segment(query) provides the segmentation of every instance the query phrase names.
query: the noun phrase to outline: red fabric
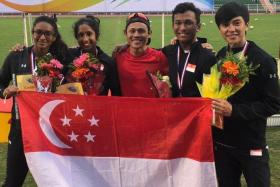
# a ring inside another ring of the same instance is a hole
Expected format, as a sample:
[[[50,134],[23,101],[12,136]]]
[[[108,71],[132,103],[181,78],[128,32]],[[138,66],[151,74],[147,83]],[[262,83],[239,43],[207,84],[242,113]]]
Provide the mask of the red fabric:
[[[129,49],[119,54],[116,59],[117,63],[118,71],[120,82],[122,95],[129,97],[156,97],[154,90],[153,91],[151,82],[147,76],[146,73],[147,70],[154,74],[158,71],[163,75],[167,75],[168,71],[168,63],[166,58],[162,52],[151,48],[148,48],[145,53],[141,56],[136,57],[131,55],[129,52]]]
[[[153,89],[155,89],[156,95],[156,97],[164,98],[168,98],[172,97],[171,89],[170,88],[167,82],[162,81],[164,80],[159,80],[159,78],[155,75],[154,75],[149,72],[147,72],[147,76],[149,77],[152,82],[153,86]]]
[[[6,99],[6,103],[4,103],[4,99],[0,99],[0,112],[9,113],[10,113],[12,108],[12,104],[13,102],[11,97],[10,99]]]
[[[55,94],[47,94],[32,92],[21,92],[17,99],[21,116],[21,120],[23,135],[24,148],[26,152],[48,151],[62,155],[82,156],[115,157],[141,158],[160,159],[172,159],[185,157],[200,161],[214,161],[212,148],[211,125],[212,113],[210,100],[201,98],[160,99],[113,97],[102,97]],[[55,135],[65,144],[72,148],[61,148],[54,145],[47,135],[43,133],[40,122],[50,120],[50,128],[54,129]],[[50,110],[39,117],[40,111],[52,102],[63,102],[56,105]],[[94,142],[87,142],[85,136],[89,132],[95,135]],[[98,126],[90,126],[89,120],[94,116],[98,121]],[[70,126],[62,126],[62,120],[65,116],[70,119]],[[81,115],[75,116],[73,109],[78,107],[84,110]],[[73,132],[78,135],[77,141],[70,141],[69,135]]]

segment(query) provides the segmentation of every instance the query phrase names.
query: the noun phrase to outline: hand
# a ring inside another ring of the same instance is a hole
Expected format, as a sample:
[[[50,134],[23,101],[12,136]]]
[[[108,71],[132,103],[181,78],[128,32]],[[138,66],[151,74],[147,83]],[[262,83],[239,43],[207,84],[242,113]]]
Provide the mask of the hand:
[[[12,47],[9,51],[17,52],[24,51],[22,50],[26,47],[24,45],[17,43],[16,45]]]
[[[213,99],[212,103],[212,107],[215,111],[218,114],[229,117],[230,115],[231,117],[232,110],[232,106],[227,100],[223,99]]]
[[[215,52],[213,46],[209,43],[202,43],[201,46],[206,49],[211,50],[209,51]]]
[[[171,45],[176,45],[177,41],[177,37],[175,37],[171,39],[170,42]]]
[[[10,98],[10,97],[15,95],[20,92],[19,91],[19,90],[17,86],[11,85],[9,86],[4,90],[3,95],[5,98]]]
[[[117,45],[113,51],[112,54],[112,58],[114,58],[120,53],[127,49],[129,46],[128,44],[119,44],[121,45]]]

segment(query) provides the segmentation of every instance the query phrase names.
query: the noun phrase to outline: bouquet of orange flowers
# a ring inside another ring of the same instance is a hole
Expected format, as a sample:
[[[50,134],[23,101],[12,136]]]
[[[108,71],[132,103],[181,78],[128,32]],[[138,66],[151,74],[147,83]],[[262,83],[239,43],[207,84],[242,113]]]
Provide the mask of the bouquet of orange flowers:
[[[71,70],[70,78],[70,82],[80,82],[86,95],[98,95],[102,90],[103,82],[105,78],[104,70],[104,66],[93,54],[89,53],[83,53],[80,57],[76,58],[70,66],[70,72]]]
[[[198,88],[202,97],[211,98],[217,98],[226,99],[237,92],[239,90],[245,85],[245,83],[249,81],[249,75],[255,75],[255,70],[260,66],[254,66],[246,62],[246,58],[243,53],[234,54],[230,52],[228,52],[225,58],[221,59],[218,63],[211,67],[211,71],[209,75],[205,74],[203,76],[203,80],[202,84],[197,83]],[[221,119],[216,119],[215,125],[222,129]],[[221,122],[217,122],[217,120],[220,121]]]
[[[155,75],[148,71],[146,72],[148,76],[152,83],[153,87],[153,88],[155,91],[156,96],[162,98],[168,98],[172,96],[170,88],[171,88],[171,84],[169,78],[169,76],[163,76],[158,70]]]
[[[61,83],[64,77],[63,78],[62,70],[63,66],[58,60],[53,58],[53,56],[49,53],[47,53],[47,54],[41,57],[36,58],[35,60],[37,68],[32,78],[36,88],[38,92],[47,92],[52,91],[53,93],[56,89]]]

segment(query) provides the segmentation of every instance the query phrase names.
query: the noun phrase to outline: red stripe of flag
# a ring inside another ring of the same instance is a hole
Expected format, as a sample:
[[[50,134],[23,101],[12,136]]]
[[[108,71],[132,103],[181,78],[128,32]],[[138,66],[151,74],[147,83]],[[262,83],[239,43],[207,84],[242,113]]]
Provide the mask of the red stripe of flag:
[[[24,146],[25,152],[30,152],[49,151],[60,155],[79,156],[114,157],[140,158],[161,159],[171,159],[184,157],[200,161],[206,161],[213,162],[213,156],[211,130],[211,122],[212,116],[211,101],[207,99],[197,98],[166,99],[140,98],[102,97],[55,94],[44,94],[32,92],[21,92],[17,99],[19,106],[22,125]]]

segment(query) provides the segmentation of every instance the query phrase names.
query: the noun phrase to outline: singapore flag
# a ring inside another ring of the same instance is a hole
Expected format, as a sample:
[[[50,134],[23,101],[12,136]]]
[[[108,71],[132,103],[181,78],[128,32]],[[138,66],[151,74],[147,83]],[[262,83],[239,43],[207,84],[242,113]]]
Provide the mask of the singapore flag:
[[[25,154],[29,168],[38,186],[65,187],[176,187],[207,187],[217,186],[215,171],[211,130],[212,113],[210,100],[199,98],[165,99],[143,98],[100,97],[56,94],[48,94],[32,92],[21,92],[17,100],[19,106]]]

